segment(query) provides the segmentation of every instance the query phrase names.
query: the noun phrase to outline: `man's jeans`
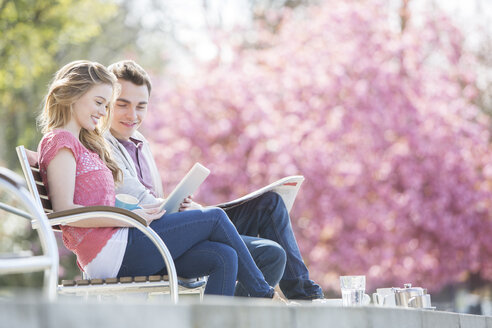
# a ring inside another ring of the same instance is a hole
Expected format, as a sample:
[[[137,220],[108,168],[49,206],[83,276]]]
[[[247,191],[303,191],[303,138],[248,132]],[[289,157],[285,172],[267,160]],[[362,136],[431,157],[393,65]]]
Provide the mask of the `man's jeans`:
[[[257,266],[263,274],[266,281],[270,286],[276,286],[279,282],[284,272],[286,261],[286,254],[282,247],[277,243],[272,240],[248,236],[242,235],[241,236]],[[249,296],[249,294],[242,283],[238,282],[234,294],[236,296]]]
[[[290,299],[311,299],[323,297],[323,292],[319,286],[309,279],[309,273],[302,259],[292,228],[289,215],[281,197],[277,194],[273,192],[268,192],[259,197],[239,206],[232,208],[226,212],[240,234],[253,237],[259,237],[271,240],[277,243],[282,247],[286,254],[286,264],[284,272],[279,284],[280,288],[286,297]],[[281,260],[264,271],[264,265],[254,256],[259,251],[257,246],[262,243],[245,240],[246,244],[259,268],[263,273],[267,282],[272,286],[275,286],[274,281],[282,262]],[[277,247],[266,247],[276,253],[273,255],[269,255],[262,252],[261,258],[271,258],[279,255]],[[241,286],[239,285],[235,293],[241,293]]]

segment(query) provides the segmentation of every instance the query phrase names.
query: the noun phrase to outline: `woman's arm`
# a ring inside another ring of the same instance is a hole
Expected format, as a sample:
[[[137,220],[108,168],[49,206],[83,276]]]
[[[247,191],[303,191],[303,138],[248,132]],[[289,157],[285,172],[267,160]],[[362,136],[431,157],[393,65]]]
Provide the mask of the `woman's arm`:
[[[62,148],[57,153],[53,159],[49,163],[47,167],[47,177],[49,188],[49,195],[54,211],[58,211],[71,209],[83,206],[77,205],[73,203],[75,186],[76,166],[75,158],[72,152],[67,148]]]
[[[49,188],[49,195],[54,211],[66,210],[75,208],[84,207],[73,203],[75,187],[76,163],[73,153],[67,148],[61,148],[48,165],[47,170],[47,176]],[[110,218],[100,217],[96,217],[85,221],[71,223],[70,226],[81,227],[128,227],[132,225]],[[159,213],[153,208],[148,210],[135,210],[135,212],[144,218],[149,223],[161,217],[164,213]]]

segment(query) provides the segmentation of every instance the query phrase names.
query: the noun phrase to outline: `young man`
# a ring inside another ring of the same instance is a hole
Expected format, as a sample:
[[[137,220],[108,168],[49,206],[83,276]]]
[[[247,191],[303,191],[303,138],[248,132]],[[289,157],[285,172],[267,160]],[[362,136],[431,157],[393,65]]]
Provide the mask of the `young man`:
[[[321,288],[310,279],[308,271],[303,261],[292,229],[289,215],[280,196],[275,193],[270,192],[226,212],[243,239],[257,265],[270,285],[274,286],[278,283],[285,296],[290,299],[309,300],[324,298]],[[135,196],[144,204],[161,203],[163,196],[162,185],[158,170],[147,141],[137,130],[145,118],[151,89],[150,77],[139,65],[132,61],[120,61],[109,66],[108,69],[116,75],[121,86],[121,93],[116,102],[111,122],[110,132],[105,136],[112,146],[115,158],[123,172],[123,181],[117,188],[117,193],[126,193]],[[180,210],[198,209],[202,207],[187,197],[183,202]],[[237,284],[235,295],[248,296],[242,285]]]

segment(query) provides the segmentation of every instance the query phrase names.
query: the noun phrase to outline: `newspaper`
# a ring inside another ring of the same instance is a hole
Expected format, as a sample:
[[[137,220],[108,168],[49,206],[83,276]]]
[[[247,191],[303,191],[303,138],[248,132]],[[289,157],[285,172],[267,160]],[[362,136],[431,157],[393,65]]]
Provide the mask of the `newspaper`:
[[[300,187],[304,180],[304,176],[288,176],[266,186],[251,193],[239,198],[229,202],[219,204],[214,206],[227,210],[240,205],[248,201],[260,196],[265,193],[271,191],[278,193],[282,198],[289,213],[290,212]]]

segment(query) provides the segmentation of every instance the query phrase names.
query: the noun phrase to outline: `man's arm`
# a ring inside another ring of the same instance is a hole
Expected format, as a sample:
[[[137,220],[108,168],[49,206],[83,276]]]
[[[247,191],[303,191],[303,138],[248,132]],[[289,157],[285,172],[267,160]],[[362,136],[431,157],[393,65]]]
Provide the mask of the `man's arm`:
[[[163,199],[153,196],[151,193],[140,181],[137,176],[135,167],[132,162],[127,159],[131,158],[122,145],[112,136],[105,135],[106,138],[111,147],[113,153],[113,157],[117,163],[122,172],[123,180],[116,185],[116,193],[122,193],[129,194],[135,197],[143,204],[150,204],[161,203]]]

